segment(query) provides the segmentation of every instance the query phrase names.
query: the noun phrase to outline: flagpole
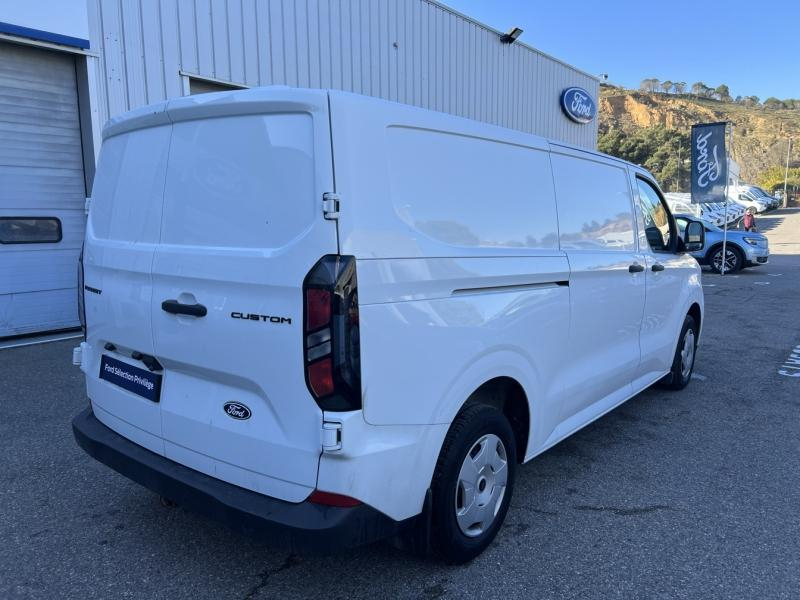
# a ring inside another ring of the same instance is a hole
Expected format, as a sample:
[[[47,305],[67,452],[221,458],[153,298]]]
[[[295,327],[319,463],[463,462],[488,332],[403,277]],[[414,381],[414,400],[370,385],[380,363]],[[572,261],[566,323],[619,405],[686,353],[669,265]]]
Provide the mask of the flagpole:
[[[724,275],[726,270],[727,246],[728,218],[728,210],[729,200],[728,196],[729,190],[730,168],[726,168],[725,193],[725,205],[723,238],[721,272],[721,275]],[[733,123],[730,124],[729,141],[730,150],[726,154],[726,160],[729,161],[732,154],[733,132]]]

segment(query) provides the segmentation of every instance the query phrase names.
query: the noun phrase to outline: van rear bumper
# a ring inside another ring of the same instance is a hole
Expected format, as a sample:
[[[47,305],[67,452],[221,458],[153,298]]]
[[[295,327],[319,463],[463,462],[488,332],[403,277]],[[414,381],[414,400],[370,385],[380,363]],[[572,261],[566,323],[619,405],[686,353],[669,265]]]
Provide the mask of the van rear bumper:
[[[73,432],[78,444],[92,457],[130,479],[182,506],[216,520],[241,533],[303,553],[324,554],[369,543],[398,534],[412,524],[413,519],[398,522],[364,504],[348,508],[320,505],[309,502],[291,503],[253,492],[200,473],[141,447],[113,431],[98,420],[90,407],[72,419]]]

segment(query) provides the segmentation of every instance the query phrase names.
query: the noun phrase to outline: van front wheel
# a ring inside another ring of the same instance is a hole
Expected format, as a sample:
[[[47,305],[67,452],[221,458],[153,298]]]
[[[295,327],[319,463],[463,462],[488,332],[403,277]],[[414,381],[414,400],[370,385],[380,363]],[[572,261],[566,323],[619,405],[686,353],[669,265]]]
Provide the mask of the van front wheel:
[[[513,490],[516,464],[516,448],[514,434],[506,417],[494,407],[477,404],[468,407],[461,412],[451,427],[440,454],[432,484],[432,527],[431,544],[436,554],[448,562],[458,564],[466,562],[478,555],[492,542],[504,520]]]
[[[687,315],[683,325],[674,357],[670,373],[659,382],[662,387],[674,390],[680,390],[686,387],[690,381],[694,366],[696,354],[698,335],[698,331],[696,323],[694,319],[691,315]]]

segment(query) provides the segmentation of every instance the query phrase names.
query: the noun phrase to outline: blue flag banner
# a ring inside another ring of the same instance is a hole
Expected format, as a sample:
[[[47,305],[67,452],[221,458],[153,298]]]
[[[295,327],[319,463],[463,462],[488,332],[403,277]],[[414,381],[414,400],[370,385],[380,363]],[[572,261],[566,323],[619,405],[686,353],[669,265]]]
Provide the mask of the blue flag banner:
[[[724,202],[726,198],[726,186],[728,175],[726,147],[726,123],[717,123],[693,125],[691,131],[691,197],[693,203]]]

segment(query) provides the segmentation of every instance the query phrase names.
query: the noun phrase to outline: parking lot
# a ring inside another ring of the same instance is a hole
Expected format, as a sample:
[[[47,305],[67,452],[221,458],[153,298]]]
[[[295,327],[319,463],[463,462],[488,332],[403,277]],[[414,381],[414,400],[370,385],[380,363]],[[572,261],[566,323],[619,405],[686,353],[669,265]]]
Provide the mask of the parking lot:
[[[784,209],[759,217],[759,229],[770,237],[770,264],[723,277],[704,272],[707,315],[693,383],[682,393],[649,390],[521,468],[506,525],[490,549],[467,566],[453,567],[410,556],[384,543],[326,558],[288,555],[179,508],[163,508],[156,496],[89,458],[73,441],[69,420],[86,404],[81,373],[69,363],[75,340],[0,350],[0,435],[5,448],[0,479],[0,598],[341,598],[364,597],[407,598],[555,598],[728,598],[733,597],[796,598],[800,585],[800,378],[780,373],[794,347],[800,345],[800,209]]]

